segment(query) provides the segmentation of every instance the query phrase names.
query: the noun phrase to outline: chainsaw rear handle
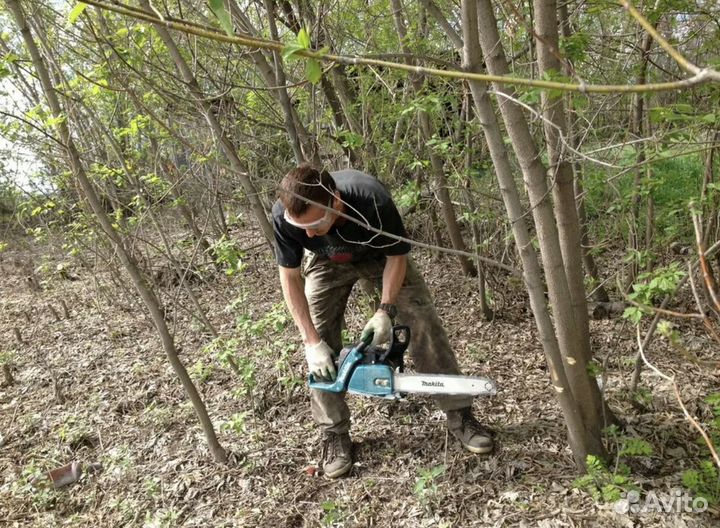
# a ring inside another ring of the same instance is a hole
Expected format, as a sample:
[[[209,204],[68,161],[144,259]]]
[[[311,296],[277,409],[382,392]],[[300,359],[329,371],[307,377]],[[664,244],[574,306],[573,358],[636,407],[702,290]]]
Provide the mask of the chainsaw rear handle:
[[[363,338],[354,344],[349,352],[338,366],[338,372],[334,381],[325,381],[316,379],[312,374],[308,374],[309,385],[311,389],[318,389],[338,393],[347,391],[350,383],[350,379],[357,365],[363,363],[366,350],[372,342],[373,332]],[[390,342],[386,351],[378,358],[380,364],[384,363],[390,353],[394,351],[399,357],[399,368],[402,373],[403,367],[402,356],[409,343],[410,337],[410,330],[408,326],[393,326]]]
[[[326,381],[316,380],[314,374],[309,374],[308,379],[310,388],[340,393],[341,392],[346,392],[350,377],[356,365],[362,361],[365,349],[369,346],[372,341],[372,333],[366,338],[355,343],[343,362],[338,367],[336,378],[334,381]]]

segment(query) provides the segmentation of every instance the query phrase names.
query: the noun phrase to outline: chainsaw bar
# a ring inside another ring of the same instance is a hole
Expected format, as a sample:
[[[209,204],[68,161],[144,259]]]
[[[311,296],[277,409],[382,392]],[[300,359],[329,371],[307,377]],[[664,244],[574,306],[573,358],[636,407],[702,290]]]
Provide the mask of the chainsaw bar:
[[[393,388],[396,393],[408,393],[441,395],[494,396],[497,391],[495,383],[491,380],[485,378],[454,375],[394,373],[393,378]]]

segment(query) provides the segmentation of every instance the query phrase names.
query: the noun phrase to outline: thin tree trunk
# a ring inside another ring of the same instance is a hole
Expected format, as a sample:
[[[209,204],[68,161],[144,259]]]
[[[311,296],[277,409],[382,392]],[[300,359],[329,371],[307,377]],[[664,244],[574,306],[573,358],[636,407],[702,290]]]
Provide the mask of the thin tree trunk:
[[[640,244],[640,212],[642,197],[641,191],[643,176],[645,172],[642,165],[646,159],[646,149],[645,142],[641,142],[638,147],[636,162],[638,166],[636,170],[634,179],[631,212],[631,223],[629,231],[629,247],[639,253],[641,249]],[[631,133],[634,139],[641,139],[644,135],[645,112],[647,94],[639,93],[634,96],[631,124]],[[641,59],[640,68],[636,84],[645,84],[649,60],[649,53],[652,46],[653,40],[649,33],[645,33],[640,45]],[[636,279],[639,269],[639,262],[634,258],[629,262],[625,286],[625,291],[629,291]],[[653,27],[658,27],[656,22]]]
[[[465,141],[465,185],[464,189],[468,206],[472,212],[469,222],[471,229],[474,252],[477,256],[476,262],[478,291],[480,299],[480,307],[485,321],[490,321],[494,318],[494,314],[488,303],[485,265],[480,259],[480,245],[483,240],[477,216],[479,209],[476,204],[471,191],[471,172],[474,160],[473,138],[467,125],[475,115],[472,109],[471,95],[464,89],[463,98],[464,114],[459,127],[459,140]]]
[[[269,222],[262,203],[258,197],[258,192],[249,175],[238,156],[236,147],[220,125],[207,98],[203,93],[192,72],[185,61],[167,29],[159,24],[153,24],[158,34],[163,41],[179,72],[188,86],[194,101],[199,111],[203,114],[229,162],[239,178],[256,219],[268,243],[272,245],[274,238],[273,229]],[[144,9],[151,10],[148,0],[140,0]]]
[[[582,280],[579,252],[579,238],[573,238],[577,233],[577,220],[571,170],[569,182],[566,172],[552,174],[557,180],[555,187],[562,187],[562,191],[555,191],[556,200],[561,200],[561,204],[553,212],[545,169],[521,107],[513,101],[517,95],[506,87],[495,84],[495,91],[508,97],[500,97],[500,109],[524,178],[541,249],[541,254],[560,347],[573,394],[579,403],[586,426],[591,429],[591,436],[599,436],[604,421],[602,417],[611,417],[612,413],[605,406],[595,379],[588,373],[588,365],[591,360],[588,319],[583,287],[579,295],[577,284],[577,276]],[[487,66],[491,74],[508,75],[508,67],[503,47],[499,36],[495,15],[489,0],[478,0],[478,17],[480,42]],[[572,267],[572,275],[568,277],[568,265]],[[565,261],[566,255],[569,261],[567,266]],[[581,306],[584,313],[578,313]],[[552,147],[557,150],[557,142]],[[542,16],[536,12],[535,17]]]
[[[644,248],[647,257],[645,271],[649,272],[653,269],[654,263],[652,248],[654,238],[655,226],[655,209],[652,189],[649,189],[647,194],[646,203],[646,220],[645,225]],[[652,164],[645,164],[645,180],[649,182],[653,180],[653,171]],[[647,110],[645,113],[645,129],[649,137],[653,135],[653,131],[651,127],[650,118]],[[643,142],[643,149],[645,147]]]
[[[716,152],[720,146],[720,128],[716,128],[715,130],[711,130],[708,135],[710,146],[706,156],[703,180],[703,184],[701,192],[701,204],[707,204],[703,216],[708,219],[707,223],[704,230],[704,238],[703,242],[706,247],[709,247],[712,234],[717,221],[718,211],[718,200],[716,196],[709,204],[707,201],[708,186],[715,181],[714,175],[715,167],[714,168]]]
[[[523,276],[528,289],[532,309],[555,391],[567,425],[569,443],[578,467],[584,469],[588,454],[602,455],[604,451],[598,432],[586,426],[579,403],[575,397],[566,371],[568,365],[563,356],[545,298],[545,287],[537,256],[524,220],[525,216],[497,119],[487,93],[486,84],[471,80],[469,84],[478,116],[482,126],[493,162],[500,189],[523,265]],[[478,43],[478,29],[477,4],[476,0],[462,0],[462,19],[464,48],[463,65],[469,71],[479,72],[481,55]]]
[[[430,149],[428,149],[431,165],[437,188],[438,198],[440,202],[447,231],[455,250],[467,251],[455,214],[454,208],[449,193],[442,159]],[[403,11],[400,0],[391,0],[391,4],[397,33],[403,53],[409,54],[410,50],[406,43],[407,33],[403,17]],[[425,110],[419,109],[418,114],[421,135],[425,144],[433,137],[429,115]],[[461,256],[459,260],[464,273],[469,276],[475,276],[477,272],[474,265],[467,257]],[[422,90],[423,80],[417,76],[411,75],[412,90],[417,94]]]
[[[165,322],[164,314],[159,301],[147,284],[133,257],[125,246],[123,240],[115,230],[105,213],[93,186],[88,178],[68,126],[62,118],[63,113],[46,67],[28,27],[19,0],[5,0],[6,4],[13,15],[20,30],[26,47],[31,56],[34,67],[39,78],[50,109],[57,122],[56,127],[65,146],[66,152],[72,171],[101,227],[112,244],[149,312],[161,338],[168,359],[192,403],[200,421],[213,457],[220,462],[227,461],[227,454],[217,440],[213,425],[203,401],[177,354],[174,341]]]
[[[333,116],[337,129],[353,132],[345,113],[337,91],[329,75],[322,75],[320,80],[323,93],[331,108]],[[358,167],[361,161],[354,147],[341,145],[349,161],[351,167]],[[323,24],[317,24],[317,42],[316,47],[321,49],[325,46],[326,40],[325,28]]]
[[[273,55],[275,70],[275,85],[282,88],[277,90],[278,98],[283,109],[283,113],[285,120],[285,126],[295,155],[296,161],[299,164],[306,160],[302,151],[295,124],[293,117],[292,106],[286,89],[284,88],[286,84],[286,78],[282,63],[282,59],[279,51],[273,51]],[[271,38],[277,42],[279,39],[274,13],[274,4],[272,0],[264,0]]]
[[[453,27],[432,0],[421,0],[421,3],[430,15],[434,17],[445,33],[455,49],[462,54],[464,45],[462,36],[458,34]]]
[[[259,50],[249,51],[251,59],[263,78],[267,86],[275,89],[271,91],[282,107],[283,111],[286,133],[287,131],[297,162],[312,158],[314,163],[319,164],[319,152],[314,140],[304,126],[291,101],[286,86],[286,77],[283,69],[281,57],[276,51],[273,55],[275,64],[275,70],[271,67],[263,53]],[[231,13],[240,23],[243,28],[251,35],[258,35],[258,32],[250,20],[239,6],[235,0],[229,3]],[[276,27],[273,22],[270,26],[278,35]]]
[[[604,286],[595,260],[591,252],[592,244],[589,238],[587,217],[585,205],[583,183],[583,173],[581,164],[577,160],[572,163],[574,178],[574,191],[576,198],[576,204],[580,230],[582,259],[586,274],[592,281],[593,286],[590,295],[594,302],[610,302],[608,293]],[[566,101],[568,112],[567,135],[569,143],[575,151],[579,150],[579,139],[571,118],[573,114],[570,109],[571,94],[566,94]],[[563,37],[568,40],[573,34],[568,14],[567,3],[563,2],[559,7],[559,13]],[[572,73],[569,61],[564,61],[563,66],[565,75],[570,77]]]
[[[581,347],[580,352],[584,357],[584,375],[579,376],[580,383],[576,397],[585,400],[584,390],[594,393],[590,403],[600,403],[602,399],[596,379],[588,374],[587,367],[592,358],[590,343],[589,323],[583,273],[580,226],[576,205],[573,168],[566,159],[567,123],[562,97],[553,95],[550,91],[542,91],[543,121],[549,161],[549,173],[555,176],[555,183],[553,187],[554,209],[566,278],[574,315],[578,341],[576,346]],[[559,48],[559,38],[556,0],[534,0],[535,26],[539,70],[540,76],[546,76],[562,71],[562,65],[557,55]],[[591,409],[588,405],[583,408],[587,418],[603,428],[602,407]],[[588,379],[586,384],[582,378]]]

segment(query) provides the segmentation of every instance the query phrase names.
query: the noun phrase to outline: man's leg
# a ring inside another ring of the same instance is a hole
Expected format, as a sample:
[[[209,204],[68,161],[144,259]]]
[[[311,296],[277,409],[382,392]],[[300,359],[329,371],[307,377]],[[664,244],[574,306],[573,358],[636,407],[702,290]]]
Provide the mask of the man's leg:
[[[411,258],[408,258],[406,277],[396,302],[398,309],[398,323],[409,325],[411,332],[411,340],[409,348],[417,372],[423,373],[461,375],[456,358],[436,310],[430,293],[425,282]],[[473,398],[469,396],[435,396],[434,401],[447,415],[449,429],[461,442],[465,448],[476,453],[487,453],[493,449],[492,432],[480,425],[472,415],[471,409]]]
[[[305,271],[306,280],[305,291],[312,320],[321,338],[337,353],[342,349],[341,332],[346,304],[356,278],[353,269],[348,266],[335,264],[322,259],[314,260]],[[350,422],[350,412],[343,395],[320,390],[311,390],[311,410],[314,421],[323,428],[322,467],[326,476],[334,478],[344,475],[351,469],[353,463],[352,454],[352,445],[349,434]]]
[[[335,264],[324,259],[319,259],[307,267],[306,273],[305,291],[312,320],[321,338],[338,354],[342,347],[341,332],[345,308],[356,277],[352,268],[341,264]],[[344,394],[333,393],[319,390],[311,390],[311,407],[313,418],[326,432],[345,433],[349,432],[349,410],[344,400]]]
[[[411,332],[411,340],[409,348],[417,372],[422,373],[445,374],[457,375],[461,374],[457,361],[434,305],[431,295],[424,280],[413,262],[409,257],[406,277],[397,299],[398,313],[398,323],[410,326]],[[436,403],[444,412],[470,407],[474,398],[465,396],[444,396],[435,398]]]

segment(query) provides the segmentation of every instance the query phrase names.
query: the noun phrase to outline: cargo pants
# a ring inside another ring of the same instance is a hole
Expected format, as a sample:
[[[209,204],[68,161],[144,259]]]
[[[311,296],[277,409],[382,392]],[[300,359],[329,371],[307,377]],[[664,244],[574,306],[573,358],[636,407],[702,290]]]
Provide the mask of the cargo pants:
[[[346,305],[354,284],[361,279],[367,279],[378,291],[382,291],[382,277],[385,263],[384,259],[339,264],[311,253],[304,269],[306,295],[312,320],[321,338],[334,350],[338,352],[342,349],[341,333]],[[395,303],[398,309],[397,323],[410,326],[411,340],[407,351],[412,357],[416,373],[460,374],[458,364],[433,303],[429,290],[412,259],[408,256],[407,272],[401,289]],[[350,413],[343,394],[311,389],[311,409],[314,420],[326,431],[340,434],[348,432],[350,427]],[[472,406],[472,397],[462,396],[437,396],[433,398],[442,411],[450,411]]]

